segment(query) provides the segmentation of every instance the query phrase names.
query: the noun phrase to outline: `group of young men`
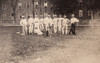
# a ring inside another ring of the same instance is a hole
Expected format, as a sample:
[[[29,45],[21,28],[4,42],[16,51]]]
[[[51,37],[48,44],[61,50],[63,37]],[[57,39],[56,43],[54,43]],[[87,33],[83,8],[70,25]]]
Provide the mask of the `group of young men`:
[[[31,16],[29,16],[27,20],[24,15],[23,17],[22,15],[22,18],[20,22],[20,23],[22,27],[22,35],[26,35],[35,33],[39,35],[41,35],[46,34],[44,35],[48,36],[52,33],[66,34],[67,36],[68,32],[70,35],[72,32],[73,35],[77,34],[75,32],[76,23],[80,21],[78,19],[74,17],[74,14],[72,14],[72,18],[69,20],[65,14],[62,18],[61,14],[58,18],[57,15],[54,15],[52,19],[50,15],[47,15],[45,18],[42,16],[41,15],[39,19],[38,16],[34,16],[36,17],[34,18]],[[68,24],[71,24],[71,27],[69,33],[68,30]],[[47,33],[44,33],[45,32]]]

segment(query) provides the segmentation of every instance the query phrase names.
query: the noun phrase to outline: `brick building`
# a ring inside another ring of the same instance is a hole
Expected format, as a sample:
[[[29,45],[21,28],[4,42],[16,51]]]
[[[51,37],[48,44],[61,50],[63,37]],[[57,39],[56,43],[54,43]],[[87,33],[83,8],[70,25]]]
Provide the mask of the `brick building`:
[[[11,0],[7,1],[6,2],[4,1],[0,2],[0,22],[5,22],[7,19],[8,21],[12,20],[12,13],[13,13],[11,5]]]
[[[38,15],[39,18],[41,14],[42,16],[46,17],[44,16],[48,14],[51,15],[53,14],[51,10],[51,5],[50,1],[46,0],[34,0],[34,15]]]
[[[16,16],[16,21],[19,23],[20,20],[22,15],[25,15],[26,19],[28,16],[33,16],[33,18],[36,14],[39,18],[40,16],[41,15],[46,16],[44,15],[48,14],[52,15],[53,13],[52,8],[51,10],[52,6],[52,3],[50,3],[50,0],[17,0],[16,11],[15,10]],[[12,23],[14,20],[14,12],[11,4],[12,2],[12,0],[5,0],[7,1],[3,0],[2,1],[1,3],[0,1],[0,22],[4,23],[7,22]],[[74,9],[74,12],[76,16],[77,17],[81,19],[90,19],[91,14],[91,10],[89,8],[88,10],[88,5],[85,4],[87,3],[86,0],[77,0],[77,6],[75,11]],[[98,14],[99,16],[99,13]]]
[[[77,0],[78,2],[77,9],[75,11],[76,16],[81,19],[90,19],[91,17],[91,12],[92,10],[88,8],[87,1],[83,0]]]
[[[53,13],[49,10],[51,9],[50,5],[51,5],[49,1],[47,0],[17,0],[19,1],[14,0],[17,2],[15,14],[16,14],[16,22],[19,22],[21,18],[22,14],[23,15],[27,18],[29,16],[33,16],[33,18],[36,14],[39,18],[40,16],[41,15],[46,16],[44,15],[49,14],[51,15]],[[11,23],[14,21],[14,13],[12,5],[11,6],[12,0],[5,0],[7,1],[2,1],[0,5],[0,22],[5,23],[5,22],[8,23],[6,22]]]

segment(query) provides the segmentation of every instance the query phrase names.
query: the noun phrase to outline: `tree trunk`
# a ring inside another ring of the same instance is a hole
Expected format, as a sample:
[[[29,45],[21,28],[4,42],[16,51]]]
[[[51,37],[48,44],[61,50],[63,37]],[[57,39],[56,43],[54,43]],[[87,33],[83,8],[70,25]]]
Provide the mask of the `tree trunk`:
[[[32,0],[33,6],[33,18],[35,13],[34,12],[34,0]]]
[[[13,24],[16,24],[16,14],[15,10],[12,11],[14,11],[13,15],[14,13],[13,17],[14,19]]]

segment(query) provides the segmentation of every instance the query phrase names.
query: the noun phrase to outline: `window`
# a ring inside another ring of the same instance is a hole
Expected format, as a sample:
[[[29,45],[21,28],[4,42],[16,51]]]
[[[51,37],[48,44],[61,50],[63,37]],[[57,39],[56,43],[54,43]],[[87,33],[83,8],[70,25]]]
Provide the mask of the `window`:
[[[35,8],[39,7],[38,6],[38,2],[34,2]]]
[[[2,12],[0,12],[0,19],[2,19]]]
[[[31,4],[29,1],[27,4],[27,8],[28,8],[32,5]]]
[[[18,9],[22,9],[22,3],[19,2],[18,5]]]
[[[47,7],[48,5],[46,0],[44,3],[44,7]]]
[[[3,3],[2,6],[2,10],[6,10],[7,6],[6,3]]]
[[[10,17],[10,13],[7,13],[7,19],[11,18]]]
[[[88,10],[88,16],[92,16],[91,15],[92,10]]]
[[[3,13],[2,19],[7,19],[7,14],[5,13]]]
[[[83,17],[83,10],[79,10],[79,17]]]
[[[38,2],[35,2],[35,5],[38,5]]]

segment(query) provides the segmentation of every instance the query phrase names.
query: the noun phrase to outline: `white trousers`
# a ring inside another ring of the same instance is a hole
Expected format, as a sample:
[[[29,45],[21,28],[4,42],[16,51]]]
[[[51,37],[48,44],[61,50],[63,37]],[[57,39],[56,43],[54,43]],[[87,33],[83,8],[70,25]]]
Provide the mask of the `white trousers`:
[[[46,32],[47,31],[49,30],[49,25],[45,25]]]
[[[61,34],[61,25],[58,25],[58,30]]]
[[[57,33],[57,25],[54,25],[54,33]]]
[[[27,35],[27,33],[28,29],[26,25],[22,25],[22,33],[23,35]]]
[[[68,25],[64,26],[62,28],[62,34],[65,34],[63,33],[67,34],[68,32]]]
[[[44,29],[44,28],[43,24],[40,24],[39,27],[42,32]]]
[[[32,23],[29,27],[29,33],[33,33],[33,25]]]

